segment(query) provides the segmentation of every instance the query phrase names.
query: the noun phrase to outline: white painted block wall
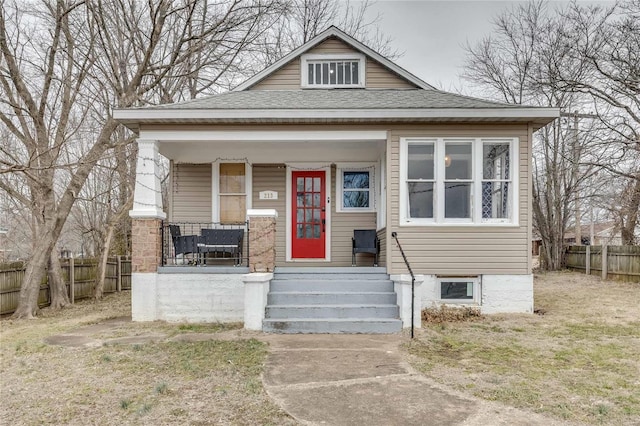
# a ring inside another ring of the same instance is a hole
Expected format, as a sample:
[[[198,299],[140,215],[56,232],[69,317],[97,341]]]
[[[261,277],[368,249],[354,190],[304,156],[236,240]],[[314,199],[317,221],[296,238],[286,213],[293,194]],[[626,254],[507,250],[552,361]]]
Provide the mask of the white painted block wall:
[[[171,322],[242,322],[244,318],[244,285],[241,274],[152,274],[146,273],[132,279],[132,320],[137,321],[144,321],[163,320]]]
[[[479,286],[480,294],[476,304],[468,304],[463,306],[479,306],[482,313],[490,314],[497,313],[533,313],[533,275],[482,275]],[[436,275],[425,275],[422,287],[422,309],[440,305],[440,290]]]

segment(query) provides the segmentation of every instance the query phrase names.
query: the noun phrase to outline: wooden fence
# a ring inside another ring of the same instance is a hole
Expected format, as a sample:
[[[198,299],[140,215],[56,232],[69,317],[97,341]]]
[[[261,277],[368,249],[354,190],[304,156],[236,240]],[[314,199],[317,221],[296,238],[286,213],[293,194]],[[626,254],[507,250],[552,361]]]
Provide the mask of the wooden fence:
[[[612,279],[624,281],[640,282],[640,246],[569,246],[566,253],[565,263],[568,269],[579,270],[591,275],[599,275],[604,279]]]
[[[97,259],[60,259],[68,295],[72,303],[76,300],[92,297],[93,288],[95,284],[97,265]],[[20,262],[0,265],[0,314],[10,314],[17,308],[20,290],[26,269],[26,265]],[[104,289],[105,293],[131,289],[131,259],[121,256],[108,258]],[[38,301],[40,308],[50,305],[50,296],[47,276],[45,275],[40,287],[40,292]]]

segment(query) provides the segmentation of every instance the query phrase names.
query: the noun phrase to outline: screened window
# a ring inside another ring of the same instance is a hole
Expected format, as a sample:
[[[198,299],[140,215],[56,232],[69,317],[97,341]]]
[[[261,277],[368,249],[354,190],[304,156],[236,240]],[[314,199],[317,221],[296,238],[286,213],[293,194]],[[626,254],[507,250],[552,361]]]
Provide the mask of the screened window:
[[[239,224],[246,222],[246,188],[245,163],[221,163],[219,167],[219,208],[220,222],[223,224]]]
[[[302,56],[302,87],[315,87],[319,88],[328,87],[364,87],[364,56],[356,54],[352,55],[338,55],[311,54]]]
[[[401,220],[402,224],[455,223],[516,223],[515,203],[514,199],[517,195],[513,179],[516,174],[512,158],[517,150],[517,139],[509,138],[494,139],[472,138],[409,138],[401,140]]]

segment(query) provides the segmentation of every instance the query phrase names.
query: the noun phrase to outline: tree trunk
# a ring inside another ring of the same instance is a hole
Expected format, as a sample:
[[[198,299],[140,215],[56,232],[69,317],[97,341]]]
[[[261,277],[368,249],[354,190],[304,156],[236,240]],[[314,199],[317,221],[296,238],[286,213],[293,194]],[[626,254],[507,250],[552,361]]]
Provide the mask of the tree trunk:
[[[41,283],[45,275],[47,265],[49,261],[49,257],[54,244],[54,239],[51,232],[46,232],[39,239],[40,243],[34,249],[32,257],[28,262],[20,292],[17,310],[13,313],[12,318],[19,318],[32,319],[39,312],[38,299]]]
[[[636,178],[634,183],[633,181],[629,200],[628,201],[623,216],[627,216],[625,221],[623,217],[623,222],[621,228],[621,237],[623,245],[634,245],[636,242],[635,233],[635,229],[638,223],[638,218],[640,214],[640,175]]]
[[[63,308],[71,304],[70,303],[67,290],[63,276],[58,253],[54,250],[52,250],[50,256],[49,269],[48,273],[49,281],[48,279],[51,302],[50,307],[56,309]]]
[[[93,295],[95,299],[102,299],[104,292],[104,286],[106,275],[107,264],[108,260],[111,243],[115,228],[115,223],[110,223],[107,225],[106,236],[104,242],[103,249],[101,252],[98,267],[95,286]]]

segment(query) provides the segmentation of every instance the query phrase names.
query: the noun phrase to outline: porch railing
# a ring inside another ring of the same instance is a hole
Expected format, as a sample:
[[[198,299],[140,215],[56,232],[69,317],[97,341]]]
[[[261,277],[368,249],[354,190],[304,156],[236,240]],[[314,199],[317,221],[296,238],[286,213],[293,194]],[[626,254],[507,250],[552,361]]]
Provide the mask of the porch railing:
[[[161,229],[162,245],[162,266],[196,266],[200,267],[213,266],[249,266],[249,223],[233,224],[224,224],[216,222],[175,222],[163,221]]]

